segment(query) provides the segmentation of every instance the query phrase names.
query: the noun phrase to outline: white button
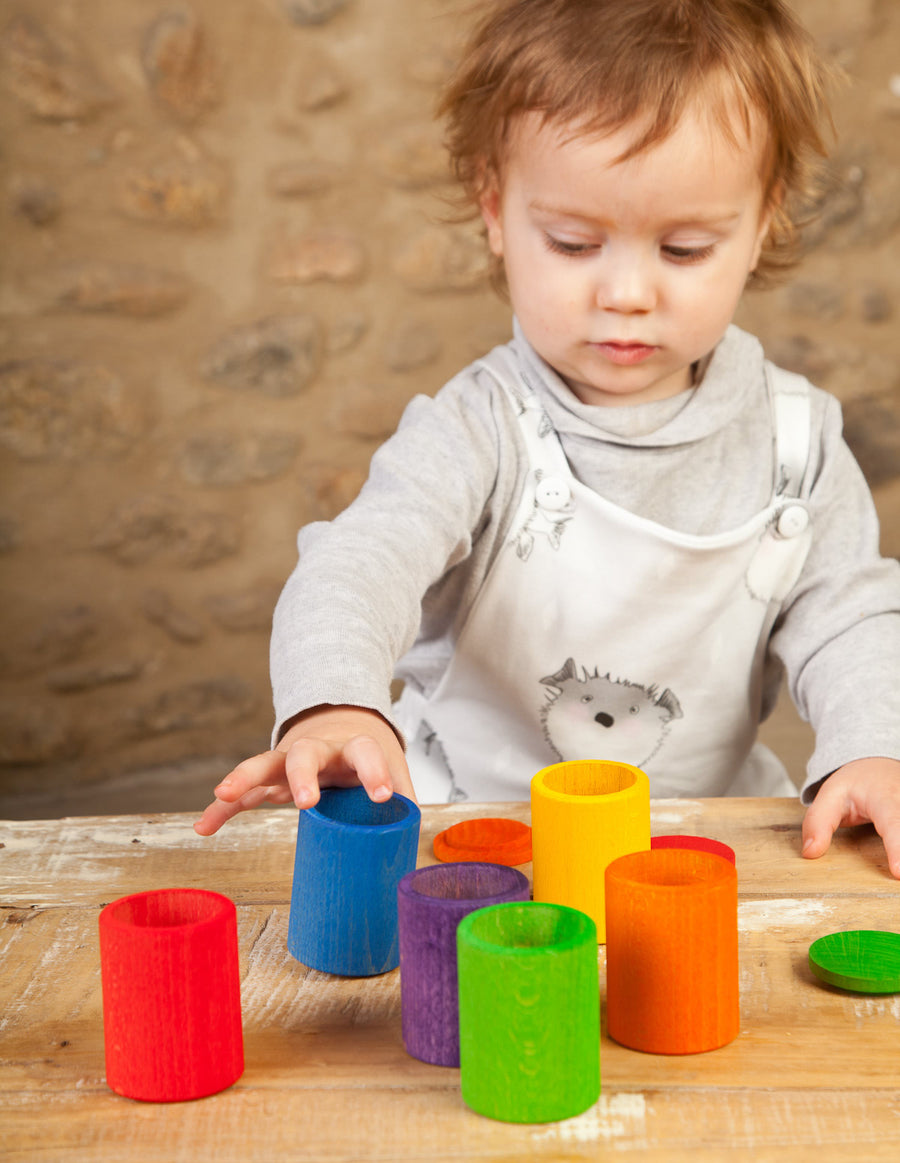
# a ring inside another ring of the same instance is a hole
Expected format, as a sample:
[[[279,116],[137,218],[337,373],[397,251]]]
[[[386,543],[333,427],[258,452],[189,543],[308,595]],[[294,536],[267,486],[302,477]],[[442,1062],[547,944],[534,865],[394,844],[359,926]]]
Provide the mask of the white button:
[[[571,492],[568,485],[564,479],[551,476],[543,479],[537,484],[535,496],[537,502],[540,507],[550,511],[558,511],[564,509],[571,499]]]
[[[776,528],[779,535],[785,538],[791,538],[799,535],[805,531],[810,521],[809,513],[805,508],[799,505],[789,505],[781,511],[777,519]]]

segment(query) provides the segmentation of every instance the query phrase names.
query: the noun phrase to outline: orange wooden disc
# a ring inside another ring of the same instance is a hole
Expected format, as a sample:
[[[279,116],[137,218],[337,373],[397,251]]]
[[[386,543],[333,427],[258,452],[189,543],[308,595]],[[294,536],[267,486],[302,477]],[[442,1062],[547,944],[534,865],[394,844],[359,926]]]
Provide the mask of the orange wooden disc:
[[[529,862],[532,858],[531,827],[518,821],[502,818],[481,818],[462,821],[439,833],[434,839],[433,848],[435,857],[442,862],[476,861],[515,866]]]

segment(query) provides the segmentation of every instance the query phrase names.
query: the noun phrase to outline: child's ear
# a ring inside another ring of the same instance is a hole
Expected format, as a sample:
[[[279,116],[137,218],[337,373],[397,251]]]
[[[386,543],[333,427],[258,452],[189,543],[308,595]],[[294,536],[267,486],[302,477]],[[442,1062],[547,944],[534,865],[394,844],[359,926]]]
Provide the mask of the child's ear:
[[[503,235],[501,221],[501,198],[499,186],[495,177],[491,177],[486,180],[479,202],[480,211],[487,230],[488,243],[491,251],[495,256],[502,257],[503,253]]]

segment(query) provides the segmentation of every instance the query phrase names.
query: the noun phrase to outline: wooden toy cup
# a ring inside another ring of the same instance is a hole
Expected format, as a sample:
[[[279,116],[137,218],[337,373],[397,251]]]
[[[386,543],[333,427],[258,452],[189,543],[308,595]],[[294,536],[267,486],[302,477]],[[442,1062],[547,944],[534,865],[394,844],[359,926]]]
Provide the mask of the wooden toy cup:
[[[608,864],[621,855],[650,847],[650,801],[648,776],[640,769],[623,763],[589,760],[558,763],[539,771],[531,781],[531,796],[534,900],[561,904],[586,912],[595,922],[599,943],[606,941],[604,872]]]
[[[233,1085],[244,1069],[236,911],[233,903],[222,895],[204,890],[175,888],[132,894],[103,907],[99,920],[106,1073],[109,1088],[124,1096],[154,1102],[181,1101],[211,1095]]]
[[[611,1038],[633,1049],[662,1054],[688,1054],[719,1048],[735,1038],[740,1028],[737,908],[737,872],[727,858],[704,851],[672,848],[633,853],[617,859],[606,869],[607,948],[607,1029]]]
[[[429,866],[410,872],[400,882],[398,890],[402,1031],[406,1052],[424,1062],[453,1067],[459,1067],[459,1031],[456,930],[461,919],[476,909],[508,901],[528,901],[531,889],[527,877],[513,868],[490,863],[458,862]]]
[[[437,834],[433,842],[434,855],[439,861],[454,862],[469,861],[517,866],[530,862],[532,858],[531,827],[519,821],[503,818],[487,817],[461,821]]]
[[[586,914],[559,905],[525,902],[501,904],[472,912],[461,921],[457,930],[458,958],[461,1079],[462,1096],[468,1107],[481,1114],[507,1122],[539,1123],[567,1118],[581,1113],[595,1102],[600,1091],[599,994],[595,924]]]
[[[347,789],[324,789],[317,805],[299,813],[288,938],[288,951],[305,965],[328,973],[357,977],[381,974],[399,965],[397,890],[400,879],[415,867],[421,814],[415,803],[397,793],[384,803],[372,802],[362,787]]]

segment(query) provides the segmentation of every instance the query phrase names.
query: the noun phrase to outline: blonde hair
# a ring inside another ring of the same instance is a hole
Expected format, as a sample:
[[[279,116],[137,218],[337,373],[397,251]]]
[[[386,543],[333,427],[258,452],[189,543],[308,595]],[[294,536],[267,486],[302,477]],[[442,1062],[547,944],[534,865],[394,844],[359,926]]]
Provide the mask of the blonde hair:
[[[710,112],[729,139],[734,143],[733,112],[736,106],[748,137],[753,120],[760,120],[767,131],[760,176],[771,223],[752,283],[762,283],[797,262],[800,215],[812,202],[818,166],[826,154],[825,134],[832,126],[826,91],[837,71],[820,58],[811,39],[781,0],[494,0],[476,26],[440,102],[452,167],[471,211],[492,183],[500,180],[511,123],[521,114],[537,111],[548,122],[575,126],[579,134],[605,133],[637,121],[646,129],[621,160],[645,150],[669,136],[692,101],[712,100]]]

